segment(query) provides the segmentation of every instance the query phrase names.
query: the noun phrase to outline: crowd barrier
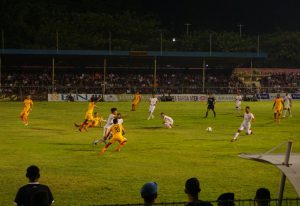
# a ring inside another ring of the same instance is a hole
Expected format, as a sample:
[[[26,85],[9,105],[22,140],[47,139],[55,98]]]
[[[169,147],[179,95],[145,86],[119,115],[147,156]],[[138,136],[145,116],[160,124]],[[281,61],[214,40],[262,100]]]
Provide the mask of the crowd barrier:
[[[162,100],[169,99],[175,102],[203,102],[207,101],[207,94],[170,94],[166,96],[160,94],[156,97]],[[87,101],[93,96],[102,96],[101,94],[48,94],[48,101],[68,101],[71,95],[74,101]],[[134,94],[107,94],[103,95],[103,100],[109,102],[126,102],[130,101],[134,98]],[[264,101],[276,99],[277,93],[258,93],[253,95],[245,95],[244,98],[245,101]],[[215,94],[214,96],[217,102],[231,101],[235,101],[235,95],[231,94]],[[300,100],[300,93],[292,93],[291,96],[293,100]],[[142,94],[142,101],[148,101],[152,94]],[[282,93],[279,95],[283,96],[286,94]]]
[[[51,87],[38,86],[16,87],[1,86],[0,89],[0,101],[23,101],[26,95],[30,94],[35,101],[68,101],[67,95],[71,94],[75,101],[88,101],[92,95],[101,96],[103,91],[100,87],[95,88],[67,87],[55,87],[57,92],[53,92]],[[275,91],[271,92],[265,92],[263,93],[251,91],[246,91],[245,88],[234,88],[236,89],[221,87],[222,88],[208,87],[204,92],[198,88],[194,90],[183,90],[180,92],[163,92],[170,89],[157,88],[157,96],[163,101],[190,102],[207,101],[207,93],[213,93],[217,101],[234,101],[237,89],[244,95],[244,101],[264,101],[273,100],[277,94]],[[117,101],[126,102],[131,101],[134,97],[134,88],[133,91],[128,91],[128,93],[117,93],[106,91],[106,93],[103,97],[105,101]],[[292,87],[294,88],[282,88],[282,91],[289,91],[294,101],[300,99],[300,89]],[[151,95],[152,90],[150,88],[148,92],[142,92],[142,101],[148,101]],[[266,88],[260,91],[269,91]],[[282,97],[286,93],[280,93]]]
[[[269,206],[300,206],[300,199],[298,198],[293,198],[295,199],[289,198],[287,199],[282,199],[281,203],[278,199],[274,199],[270,200],[270,202]],[[257,205],[253,199],[245,199],[243,200],[236,200],[232,202],[229,202],[226,204],[223,205],[234,206],[257,206]],[[162,206],[184,206],[188,203],[184,202],[163,202],[161,203],[156,203],[153,205]],[[144,204],[142,203],[136,203],[132,204],[128,203],[130,204],[95,204],[92,206],[144,206]],[[211,201],[209,202],[213,204],[211,205],[217,206],[219,202],[215,201]]]

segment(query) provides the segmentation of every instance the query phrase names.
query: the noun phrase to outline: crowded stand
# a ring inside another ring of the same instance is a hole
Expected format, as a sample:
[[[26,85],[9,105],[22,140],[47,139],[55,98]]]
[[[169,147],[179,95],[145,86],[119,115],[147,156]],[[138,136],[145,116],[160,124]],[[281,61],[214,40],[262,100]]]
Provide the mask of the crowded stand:
[[[250,87],[246,81],[247,71],[242,73],[243,78],[240,78],[241,74],[230,70],[222,69],[207,69],[205,76],[205,80],[204,85],[205,89],[203,91],[203,74],[201,69],[187,69],[169,70],[163,69],[157,71],[156,82],[156,88],[158,93],[165,94],[188,94],[195,94],[211,92],[218,94],[234,94],[238,91],[249,94],[255,92],[284,92],[287,90],[290,92],[298,92],[297,88],[300,84],[300,72],[289,70],[289,73],[285,72],[277,72],[265,71],[257,72],[253,75]],[[104,76],[102,71],[56,71],[54,78],[54,90],[52,90],[52,75],[50,71],[39,72],[41,71],[25,71],[3,72],[1,80],[2,91],[5,93],[19,93],[21,87],[23,92],[32,94],[49,93],[55,92],[58,93],[103,93],[103,86]],[[106,79],[105,94],[117,94],[132,93],[139,91],[142,93],[153,93],[154,74],[148,70],[116,70],[110,69],[107,73],[105,79]]]
[[[137,70],[116,71],[110,70],[106,76],[106,93],[116,94],[129,93],[133,93],[138,90],[143,93],[150,93],[153,91],[154,75],[152,72],[142,70],[136,71]],[[202,70],[162,70],[157,73],[156,87],[159,93],[201,93],[202,91],[203,81]],[[104,77],[102,72],[97,71],[81,72],[65,72],[57,71],[54,78],[55,92],[59,93],[66,92],[89,93],[97,93],[103,86]],[[38,72],[34,71],[26,72],[4,72],[2,75],[2,87],[8,91],[12,92],[20,87],[24,89],[31,88],[31,93],[52,90],[52,76],[51,72]],[[205,87],[210,88],[212,92],[221,93],[235,92],[234,90],[238,87],[243,87],[242,83],[228,72],[214,70],[213,72],[210,71],[206,72],[205,83]],[[232,88],[228,91],[228,87]]]

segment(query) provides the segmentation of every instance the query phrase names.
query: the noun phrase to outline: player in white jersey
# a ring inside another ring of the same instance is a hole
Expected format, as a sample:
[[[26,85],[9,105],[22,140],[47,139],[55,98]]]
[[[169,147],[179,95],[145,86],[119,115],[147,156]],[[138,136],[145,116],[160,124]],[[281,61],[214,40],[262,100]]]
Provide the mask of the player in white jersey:
[[[151,98],[149,100],[150,105],[149,106],[149,115],[148,120],[153,119],[154,117],[154,115],[153,115],[156,105],[156,104],[158,100],[155,96],[154,93]]]
[[[122,125],[124,121],[122,116],[121,113],[117,113],[116,119],[117,117],[118,121],[118,124]]]
[[[254,121],[255,119],[254,115],[250,112],[250,107],[248,106],[245,108],[244,119],[240,127],[236,133],[235,134],[232,140],[230,141],[232,142],[236,141],[238,136],[239,136],[240,132],[244,130],[245,128],[246,132],[246,135],[248,135],[252,134],[251,125],[251,121]]]
[[[94,142],[95,146],[98,142],[105,142],[105,141],[104,137],[108,134],[106,134],[109,129],[113,124],[113,118],[114,120],[117,116],[117,108],[111,108],[111,113],[108,118],[106,122],[106,124],[103,129],[103,137],[100,139],[95,140]]]
[[[238,92],[235,98],[236,108],[237,111],[240,111],[241,109],[241,103],[243,99],[242,94],[241,96],[239,92]]]
[[[163,113],[161,113],[161,118],[162,116],[164,126],[169,129],[173,127],[174,120],[170,117],[166,115]]]
[[[284,107],[283,116],[282,116],[283,118],[286,117],[286,111],[290,112],[289,113],[289,116],[292,117],[291,109],[292,105],[292,98],[287,92],[286,95],[284,98]]]

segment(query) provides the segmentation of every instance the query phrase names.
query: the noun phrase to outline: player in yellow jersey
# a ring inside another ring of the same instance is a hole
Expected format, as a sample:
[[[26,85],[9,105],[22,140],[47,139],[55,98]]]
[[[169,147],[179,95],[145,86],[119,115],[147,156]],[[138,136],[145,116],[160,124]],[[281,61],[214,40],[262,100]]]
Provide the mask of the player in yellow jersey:
[[[79,129],[80,133],[82,130],[82,129],[86,127],[89,121],[93,121],[93,112],[95,107],[97,107],[96,104],[96,103],[99,99],[99,98],[97,99],[96,97],[92,96],[90,100],[88,105],[88,109],[85,115],[85,119],[83,123],[80,124]]]
[[[141,94],[138,92],[136,92],[135,96],[132,102],[132,107],[131,111],[136,111],[136,107],[139,103],[141,100]]]
[[[115,142],[118,141],[119,143],[118,147],[114,150],[116,151],[120,151],[123,146],[125,146],[127,139],[123,136],[125,133],[124,127],[120,124],[118,124],[118,119],[114,119],[113,121],[113,125],[111,126],[106,134],[105,139],[107,139],[110,135],[111,134],[112,136],[108,143],[103,147],[99,155],[100,155],[104,154],[108,147]]]
[[[277,94],[277,96],[275,100],[274,101],[273,107],[274,111],[274,122],[280,122],[281,114],[283,109],[284,101],[280,96],[280,94]]]
[[[96,111],[93,116],[93,120],[89,122],[88,123],[88,124],[86,128],[93,127],[98,127],[98,126],[102,127],[102,122],[106,122],[106,119],[105,121],[101,115],[100,117]]]
[[[22,111],[20,115],[20,117],[23,122],[27,127],[28,125],[28,117],[31,110],[32,112],[33,102],[31,99],[31,96],[29,95],[27,96],[26,97],[26,98],[23,103],[24,103],[24,106]]]
[[[98,126],[102,127],[102,122],[106,122],[107,121],[103,119],[103,117],[98,115],[98,112],[94,112],[93,119],[94,120],[88,121],[88,123],[82,128],[87,131],[87,128],[92,127],[98,127]],[[78,124],[74,123],[74,124],[76,127],[80,127],[81,125],[82,124]]]

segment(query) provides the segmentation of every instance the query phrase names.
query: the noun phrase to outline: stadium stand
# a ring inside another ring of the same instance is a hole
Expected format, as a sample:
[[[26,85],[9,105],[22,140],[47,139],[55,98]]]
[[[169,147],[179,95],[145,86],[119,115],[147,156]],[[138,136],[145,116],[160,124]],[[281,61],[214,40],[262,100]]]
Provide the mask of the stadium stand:
[[[126,72],[111,72],[107,74],[106,81],[106,93],[111,94],[133,93],[137,90],[143,93],[151,93],[153,90],[153,74],[148,72],[142,72],[128,71]],[[158,93],[175,93],[173,94],[188,93],[192,94],[202,92],[202,76],[199,71],[191,71],[185,72],[179,71],[164,71],[157,74],[157,85]],[[74,72],[70,73],[58,72],[55,76],[55,91],[59,93],[66,92],[91,93],[100,89],[103,84],[103,73],[99,72]],[[32,72],[28,73],[20,72],[15,72],[13,73],[4,73],[2,76],[2,87],[11,88],[7,90],[16,90],[17,87],[28,88],[32,88],[30,93],[34,93],[42,91],[48,91],[52,86],[50,72]],[[234,76],[220,72],[216,73],[208,74],[205,79],[206,88],[210,88],[211,92],[218,93],[235,93],[237,88],[243,87],[243,83]]]
[[[224,69],[213,69],[207,73],[205,80],[205,92],[211,92],[217,94],[235,94],[238,90],[244,94],[250,94],[254,91],[259,92],[297,92],[300,85],[300,73],[271,73],[255,75],[250,85],[247,81],[244,73],[242,79],[238,73],[224,72]],[[29,93],[33,95],[41,95],[51,93],[52,89],[51,73],[46,71],[42,72],[38,71],[23,72],[18,71],[14,72],[6,72],[2,74],[2,91],[7,94],[14,93],[19,94],[20,92]],[[156,83],[157,93],[164,94],[193,94],[202,93],[202,85],[203,77],[200,70],[181,70],[161,70],[157,75],[157,79]],[[111,70],[106,77],[106,94],[116,94],[133,93],[137,91],[150,94],[153,90],[153,74],[146,70],[119,70],[115,71]],[[103,84],[103,72],[95,71],[78,71],[60,71],[55,74],[55,92],[60,93],[101,93]]]

